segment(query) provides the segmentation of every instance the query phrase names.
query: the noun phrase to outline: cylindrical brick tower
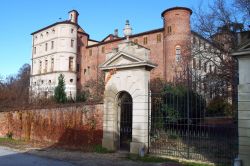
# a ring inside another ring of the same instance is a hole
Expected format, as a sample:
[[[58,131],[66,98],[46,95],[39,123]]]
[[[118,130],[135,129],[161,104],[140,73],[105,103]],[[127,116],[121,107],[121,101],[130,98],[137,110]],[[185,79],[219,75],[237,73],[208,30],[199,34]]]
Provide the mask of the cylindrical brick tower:
[[[164,76],[167,81],[171,82],[175,80],[176,76],[178,73],[176,72],[180,66],[186,58],[188,56],[192,53],[190,52],[191,44],[191,37],[190,18],[192,11],[191,9],[183,7],[173,7],[175,8],[170,8],[166,10],[162,13],[162,17],[164,21],[164,64]]]

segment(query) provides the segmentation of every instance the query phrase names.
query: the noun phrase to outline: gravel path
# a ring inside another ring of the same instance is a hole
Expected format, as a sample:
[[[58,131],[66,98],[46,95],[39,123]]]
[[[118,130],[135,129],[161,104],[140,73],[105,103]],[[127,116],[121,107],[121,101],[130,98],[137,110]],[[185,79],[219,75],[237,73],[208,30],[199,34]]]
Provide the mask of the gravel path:
[[[3,166],[73,166],[75,165],[68,162],[59,161],[59,160],[45,158],[32,155],[25,153],[21,153],[4,147],[0,147],[0,165]]]
[[[89,153],[84,153],[77,151],[69,151],[58,149],[31,149],[23,151],[20,151],[0,146],[0,166],[129,166],[159,166],[163,164],[149,163],[145,163],[132,161],[127,159],[125,153],[111,153],[107,154]]]

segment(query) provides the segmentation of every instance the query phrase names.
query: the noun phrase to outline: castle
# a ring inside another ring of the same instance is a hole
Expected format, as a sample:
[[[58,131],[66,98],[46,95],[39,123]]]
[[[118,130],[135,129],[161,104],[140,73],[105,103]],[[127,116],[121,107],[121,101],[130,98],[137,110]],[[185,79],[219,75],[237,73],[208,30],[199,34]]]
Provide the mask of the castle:
[[[75,98],[78,90],[79,92],[89,80],[98,80],[101,71],[99,67],[105,60],[107,54],[115,50],[122,41],[126,40],[126,37],[118,37],[118,30],[115,30],[114,34],[110,34],[101,41],[97,41],[90,38],[90,36],[78,23],[78,19],[79,13],[75,10],[69,11],[69,19],[64,21],[58,22],[41,29],[32,33],[33,38],[33,42],[31,79],[30,83],[32,92],[36,95],[43,96],[49,96],[53,95],[54,89],[57,84],[59,74],[63,74],[65,78],[66,92],[69,97]],[[173,80],[175,76],[175,65],[179,62],[181,58],[191,54],[192,51],[190,47],[192,43],[204,49],[209,49],[212,45],[210,42],[191,30],[190,23],[190,17],[192,14],[192,10],[185,7],[174,7],[163,11],[161,15],[163,20],[163,27],[145,32],[130,35],[129,40],[138,45],[145,48],[150,49],[149,60],[158,66],[151,71],[151,79],[160,78],[169,81]],[[193,67],[204,65],[200,60],[193,60]],[[124,29],[131,28],[128,20]],[[210,64],[210,70],[213,68]]]

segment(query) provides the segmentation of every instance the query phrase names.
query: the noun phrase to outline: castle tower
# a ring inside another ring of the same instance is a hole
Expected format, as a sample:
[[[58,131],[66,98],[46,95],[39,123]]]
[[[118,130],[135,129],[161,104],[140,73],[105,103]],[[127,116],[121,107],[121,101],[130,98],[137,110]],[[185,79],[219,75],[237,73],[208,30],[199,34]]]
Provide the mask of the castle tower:
[[[180,66],[185,60],[187,56],[191,55],[190,49],[191,45],[191,37],[190,18],[192,11],[191,9],[183,7],[175,7],[166,10],[162,13],[162,17],[164,21],[164,55],[163,53],[164,59],[164,76],[166,80],[172,82],[178,74],[177,71]]]
[[[67,13],[69,13],[69,20],[74,23],[78,24],[78,19],[79,13],[75,10],[73,10]]]

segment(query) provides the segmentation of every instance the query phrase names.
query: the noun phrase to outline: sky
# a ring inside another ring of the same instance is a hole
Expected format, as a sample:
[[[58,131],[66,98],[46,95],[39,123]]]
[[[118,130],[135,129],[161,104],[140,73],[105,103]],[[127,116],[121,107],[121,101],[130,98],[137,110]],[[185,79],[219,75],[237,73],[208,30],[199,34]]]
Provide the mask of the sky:
[[[31,63],[32,38],[30,34],[33,32],[58,21],[68,19],[68,12],[73,9],[77,10],[79,13],[79,25],[89,34],[91,39],[101,40],[111,33],[117,28],[119,29],[119,35],[122,36],[122,30],[127,19],[130,21],[134,34],[154,29],[161,28],[163,25],[161,14],[165,9],[178,6],[187,7],[194,9],[198,7],[198,5],[202,3],[203,8],[206,9],[208,2],[212,2],[214,0],[1,0],[0,5],[1,16],[0,31],[0,76],[4,77],[8,75],[16,74],[21,66],[26,63]]]

